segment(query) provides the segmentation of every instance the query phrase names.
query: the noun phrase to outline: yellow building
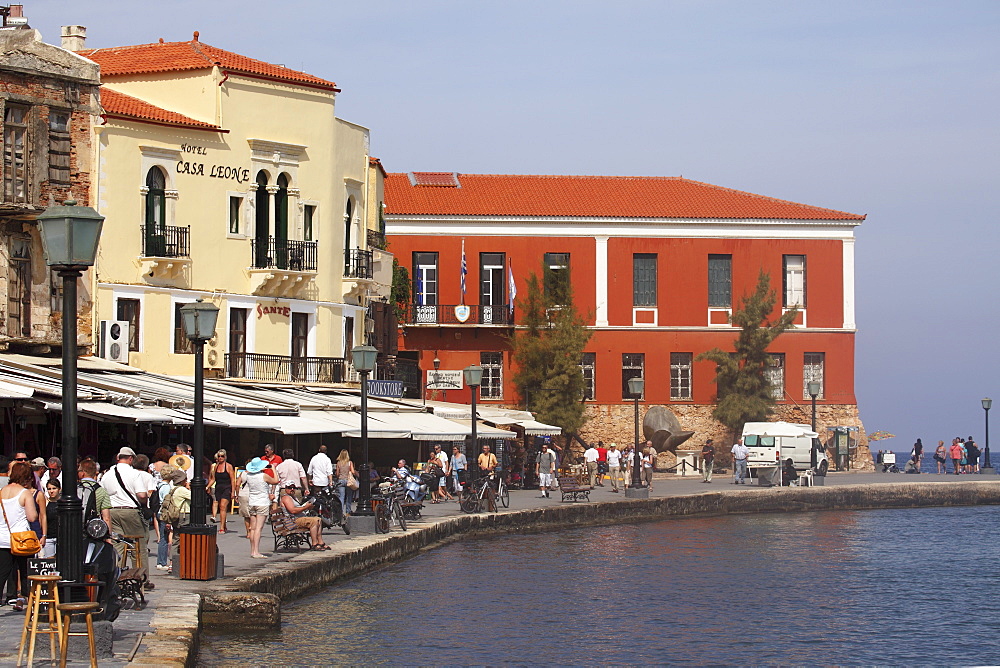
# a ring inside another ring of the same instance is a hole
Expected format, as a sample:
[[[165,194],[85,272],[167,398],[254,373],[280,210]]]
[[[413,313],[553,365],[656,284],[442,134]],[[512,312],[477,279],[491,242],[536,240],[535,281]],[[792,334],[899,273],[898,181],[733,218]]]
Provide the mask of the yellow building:
[[[195,32],[193,40],[79,51],[101,66],[103,124],[96,128],[94,205],[106,218],[96,269],[96,322],[105,356],[113,357],[117,332],[129,364],[159,373],[191,375],[191,349],[179,321],[179,308],[199,297],[220,307],[217,337],[206,346],[205,366],[219,376],[273,381],[340,382],[350,379],[349,350],[372,339],[373,323],[365,323],[369,302],[387,300],[393,258],[380,247],[380,220],[383,170],[369,155],[369,130],[335,117],[336,84],[317,77],[202,44]]]

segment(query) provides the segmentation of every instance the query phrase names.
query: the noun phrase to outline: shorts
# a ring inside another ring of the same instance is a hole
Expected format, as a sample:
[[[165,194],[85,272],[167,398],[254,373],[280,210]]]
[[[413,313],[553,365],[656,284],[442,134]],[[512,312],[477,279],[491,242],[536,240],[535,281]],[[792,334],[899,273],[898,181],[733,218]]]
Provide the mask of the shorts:
[[[438,484],[438,488],[445,488],[446,486],[446,482],[449,476],[443,475],[439,478]]]
[[[295,525],[299,528],[310,528],[321,521],[319,517],[300,517],[295,519]]]
[[[607,474],[609,470],[608,462],[604,461],[598,461],[597,465],[597,470],[599,474]]]
[[[246,516],[250,517],[259,515],[266,516],[269,514],[269,506],[265,505],[257,506],[251,506],[247,505],[246,508],[247,514]]]
[[[539,473],[539,487],[552,487],[553,475],[548,473]]]
[[[225,499],[231,501],[232,499],[232,487],[228,486],[220,487],[216,486],[214,489],[214,498],[218,501]]]

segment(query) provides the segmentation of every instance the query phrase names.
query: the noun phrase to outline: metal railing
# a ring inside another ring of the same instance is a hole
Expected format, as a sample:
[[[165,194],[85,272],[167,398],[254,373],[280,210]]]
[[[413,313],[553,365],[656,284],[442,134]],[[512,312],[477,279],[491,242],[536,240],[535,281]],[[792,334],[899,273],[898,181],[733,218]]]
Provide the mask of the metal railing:
[[[296,357],[256,353],[225,353],[225,372],[227,377],[263,381],[337,383],[350,381],[347,362],[344,358],[324,357]]]
[[[274,268],[298,271],[317,271],[317,252],[318,242],[312,241],[291,240],[269,237],[265,239],[252,238],[252,268]]]
[[[379,380],[397,380],[402,382],[404,389],[403,397],[416,398],[420,397],[422,375],[418,362],[411,360],[398,358],[393,361],[387,361],[379,362],[376,368],[375,378]]]
[[[350,278],[372,279],[373,275],[373,255],[371,251],[358,249],[346,251],[345,258],[345,263],[344,276]]]
[[[142,253],[143,257],[190,257],[190,226],[182,227],[176,226],[141,225],[143,242]]]
[[[383,250],[386,248],[386,241],[384,233],[377,230],[368,229],[366,232],[367,247],[372,248],[377,248]]]
[[[456,313],[456,305],[423,305],[411,304],[404,318],[404,323],[412,325],[454,324],[461,325],[514,326],[514,314],[507,305],[467,305],[469,312],[469,317],[463,321],[459,319]]]

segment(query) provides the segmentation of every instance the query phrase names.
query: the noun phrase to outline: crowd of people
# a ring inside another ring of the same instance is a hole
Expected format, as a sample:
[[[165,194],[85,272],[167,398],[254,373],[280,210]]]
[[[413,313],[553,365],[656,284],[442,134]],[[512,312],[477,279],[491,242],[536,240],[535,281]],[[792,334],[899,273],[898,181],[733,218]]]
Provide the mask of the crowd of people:
[[[980,463],[982,451],[971,435],[966,439],[955,437],[948,446],[943,440],[939,440],[932,457],[936,465],[936,474],[976,474],[981,472]],[[903,473],[918,474],[922,472],[924,449],[922,440],[917,438],[903,467]],[[898,468],[894,452],[887,450],[878,450],[875,459],[877,468],[884,472],[898,472]]]

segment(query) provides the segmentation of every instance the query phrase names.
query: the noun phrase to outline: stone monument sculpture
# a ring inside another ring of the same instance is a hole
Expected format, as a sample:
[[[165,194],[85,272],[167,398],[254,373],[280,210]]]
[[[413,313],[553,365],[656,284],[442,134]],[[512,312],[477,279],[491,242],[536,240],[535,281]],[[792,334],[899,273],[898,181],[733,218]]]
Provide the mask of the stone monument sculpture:
[[[677,447],[689,439],[695,433],[691,431],[683,431],[677,418],[666,406],[652,406],[646,412],[643,421],[643,434],[646,440],[651,441],[657,452],[669,451],[674,453]]]

